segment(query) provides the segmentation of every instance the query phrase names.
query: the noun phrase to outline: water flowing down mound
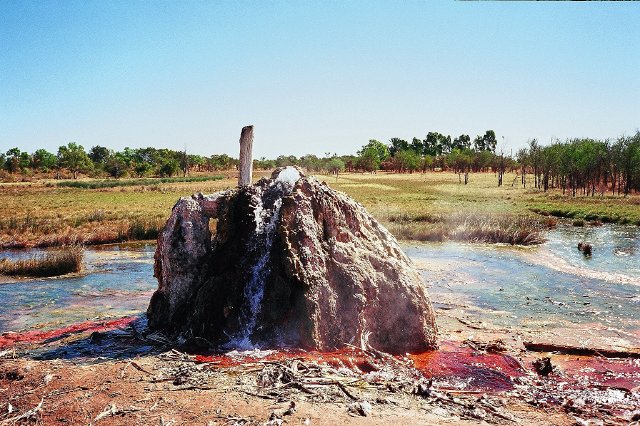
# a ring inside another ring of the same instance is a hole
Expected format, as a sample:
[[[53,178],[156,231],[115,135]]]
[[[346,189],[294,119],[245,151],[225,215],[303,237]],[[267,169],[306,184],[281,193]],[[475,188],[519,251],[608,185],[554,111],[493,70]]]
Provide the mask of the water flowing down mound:
[[[436,327],[432,307],[419,275],[392,235],[383,227],[358,203],[312,178],[307,178],[296,168],[277,169],[270,179],[262,179],[253,186],[245,186],[208,196],[198,194],[178,201],[158,241],[155,257],[155,272],[159,285],[148,308],[149,325],[181,339],[199,338],[220,347],[248,349],[258,346],[292,346],[320,350],[332,350],[349,344],[374,348],[393,353],[411,352],[434,348],[436,344]],[[209,228],[209,221],[217,217],[217,228],[213,239]]]

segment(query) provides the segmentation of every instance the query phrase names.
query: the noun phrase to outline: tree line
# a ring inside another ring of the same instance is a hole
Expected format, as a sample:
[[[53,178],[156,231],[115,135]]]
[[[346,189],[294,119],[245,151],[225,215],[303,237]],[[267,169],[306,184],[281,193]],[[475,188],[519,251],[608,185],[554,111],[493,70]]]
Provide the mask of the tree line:
[[[4,171],[12,174],[19,173],[23,175],[28,175],[36,173],[54,173],[56,178],[62,178],[62,171],[67,171],[76,179],[80,173],[96,177],[108,177],[119,178],[127,176],[142,177],[150,176],[169,177],[179,174],[187,175],[190,171],[207,172],[234,169],[239,161],[225,154],[206,156],[189,154],[185,151],[177,151],[163,148],[159,149],[151,147],[132,149],[127,147],[120,151],[115,151],[102,146],[93,146],[87,153],[83,146],[71,141],[66,145],[60,146],[56,154],[50,152],[44,149],[39,149],[30,154],[17,148],[10,149],[5,153],[0,153],[0,163],[3,167]]]
[[[574,196],[579,194],[593,196],[597,193],[603,195],[607,192],[627,195],[633,191],[640,192],[640,131],[632,136],[622,136],[615,140],[573,139],[562,142],[558,141],[543,147],[534,139],[529,142],[528,147],[519,150],[515,158],[520,169],[522,185],[527,186],[525,171],[533,175],[533,186],[546,191],[552,188],[559,189]]]
[[[371,138],[356,154],[340,156],[327,152],[322,158],[312,154],[302,156],[282,155],[274,159],[261,158],[254,160],[254,168],[266,170],[289,165],[297,165],[311,172],[325,172],[337,174],[343,171],[356,172],[375,172],[383,170],[401,173],[425,172],[431,170],[450,171],[458,174],[461,182],[468,183],[470,172],[495,172],[498,186],[502,186],[504,173],[508,171],[518,174],[516,178],[524,186],[530,185],[541,190],[560,189],[565,193],[588,195],[610,193],[625,194],[640,190],[640,132],[612,140],[599,140],[586,138],[557,141],[543,147],[535,138],[513,156],[497,152],[497,138],[494,130],[488,130],[482,135],[478,135],[473,139],[466,133],[454,138],[437,132],[429,132],[424,139],[415,137],[410,141],[394,137],[386,143]],[[237,169],[238,160],[225,154],[206,156],[190,154],[186,152],[151,147],[114,151],[102,146],[94,146],[87,153],[82,145],[72,142],[58,148],[56,155],[41,148],[30,154],[15,147],[0,155],[0,163],[6,173],[29,175],[37,172],[54,173],[57,178],[63,177],[61,172],[65,171],[75,178],[81,173],[93,176],[118,178],[126,176],[143,177],[149,176],[170,177],[179,174],[185,176],[191,172],[208,172]]]

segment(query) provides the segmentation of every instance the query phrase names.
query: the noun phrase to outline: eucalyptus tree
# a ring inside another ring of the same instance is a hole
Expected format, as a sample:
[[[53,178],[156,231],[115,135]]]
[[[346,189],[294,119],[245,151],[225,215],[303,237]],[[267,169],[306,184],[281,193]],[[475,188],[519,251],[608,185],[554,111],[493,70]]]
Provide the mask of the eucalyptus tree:
[[[517,151],[516,157],[517,162],[520,167],[521,175],[521,183],[523,186],[523,188],[526,188],[526,179],[527,169],[529,165],[529,161],[530,159],[528,151],[526,148],[522,148]]]
[[[452,143],[452,149],[456,149],[462,150],[467,149],[471,149],[471,140],[469,135],[467,134],[461,134],[461,135],[455,138]]]
[[[73,173],[73,178],[77,180],[78,173],[90,171],[93,164],[82,146],[74,142],[70,142],[65,146],[60,146],[58,150],[58,161],[61,167],[68,169],[69,171]]]
[[[409,143],[405,140],[399,138],[395,138],[395,137],[390,139],[389,148],[389,152],[392,157],[395,157],[398,152],[404,151],[409,149]]]
[[[486,151],[495,152],[497,144],[497,141],[495,133],[493,130],[487,130],[483,136],[478,135],[474,140],[474,146],[477,151]]]
[[[50,152],[45,149],[39,149],[35,151],[31,157],[31,166],[34,170],[38,170],[42,172],[47,172],[55,168],[57,161],[56,155]]]
[[[451,137],[448,135],[446,136],[438,132],[429,132],[423,142],[424,147],[423,152],[424,155],[438,156],[449,153],[451,151],[452,147]]]

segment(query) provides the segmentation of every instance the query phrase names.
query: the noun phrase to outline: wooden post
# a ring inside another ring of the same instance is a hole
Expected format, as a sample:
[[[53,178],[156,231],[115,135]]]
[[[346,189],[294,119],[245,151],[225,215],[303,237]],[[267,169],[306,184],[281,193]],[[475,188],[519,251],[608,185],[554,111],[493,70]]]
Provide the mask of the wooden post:
[[[247,186],[252,184],[252,155],[253,133],[253,126],[244,126],[242,130],[239,143],[240,143],[239,163],[239,173],[238,186]]]

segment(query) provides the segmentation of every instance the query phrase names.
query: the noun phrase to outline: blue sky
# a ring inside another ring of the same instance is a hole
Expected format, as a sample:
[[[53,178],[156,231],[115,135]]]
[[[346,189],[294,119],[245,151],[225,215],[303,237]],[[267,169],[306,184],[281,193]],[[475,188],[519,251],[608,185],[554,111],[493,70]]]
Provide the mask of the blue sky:
[[[640,124],[640,4],[622,3],[339,1],[82,1],[0,1],[0,151],[16,146],[31,152],[41,146],[52,151],[72,140],[86,147],[101,145],[116,149],[149,146],[183,149],[200,154],[226,153],[236,156],[241,126],[255,124],[254,157],[354,152],[370,139],[425,137],[427,131],[475,136],[493,128],[507,153],[534,137],[546,144],[551,138],[586,137],[605,138],[634,133]]]

